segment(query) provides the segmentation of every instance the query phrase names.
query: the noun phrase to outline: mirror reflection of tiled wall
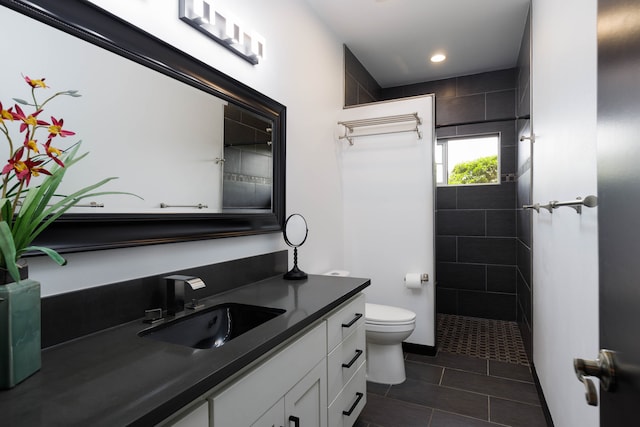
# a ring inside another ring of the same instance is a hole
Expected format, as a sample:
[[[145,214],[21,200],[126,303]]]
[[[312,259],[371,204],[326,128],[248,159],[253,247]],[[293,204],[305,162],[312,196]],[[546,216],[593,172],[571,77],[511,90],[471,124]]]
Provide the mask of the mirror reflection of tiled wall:
[[[226,105],[225,110],[225,134],[223,188],[223,209],[271,209],[273,159],[271,145],[272,136],[270,130],[271,124],[259,118],[232,105]]]

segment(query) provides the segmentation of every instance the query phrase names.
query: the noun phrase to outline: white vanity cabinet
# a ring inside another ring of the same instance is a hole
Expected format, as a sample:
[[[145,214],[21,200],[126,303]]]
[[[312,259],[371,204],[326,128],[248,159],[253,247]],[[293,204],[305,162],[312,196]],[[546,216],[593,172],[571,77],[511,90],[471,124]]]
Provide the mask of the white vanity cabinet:
[[[282,349],[276,352],[263,362],[215,394],[210,399],[211,405],[212,423],[213,427],[255,426],[293,426],[297,425],[327,427],[326,400],[326,328],[324,320]]]
[[[328,421],[330,427],[351,427],[364,407],[366,400],[366,372],[365,359],[366,355],[365,316],[365,294],[360,294],[327,316],[327,341],[328,405]]]
[[[232,379],[227,384],[213,390],[206,400],[207,404],[194,405],[193,409],[184,410],[187,415],[173,420],[174,426],[185,427],[207,426],[222,427],[351,427],[366,404],[364,294],[358,294],[302,333],[268,355],[264,359]]]
[[[209,406],[207,401],[201,401],[200,403],[172,417],[171,421],[161,423],[161,425],[169,425],[172,427],[209,427]]]
[[[314,427],[327,426],[326,401],[324,394],[326,391],[325,385],[326,370],[323,362],[321,362],[299,382],[282,398],[255,422],[251,424],[251,427],[256,427],[307,426]]]
[[[282,398],[257,420],[250,427],[256,427],[260,426],[269,427],[276,427],[283,426],[284,412],[285,414],[284,398]]]

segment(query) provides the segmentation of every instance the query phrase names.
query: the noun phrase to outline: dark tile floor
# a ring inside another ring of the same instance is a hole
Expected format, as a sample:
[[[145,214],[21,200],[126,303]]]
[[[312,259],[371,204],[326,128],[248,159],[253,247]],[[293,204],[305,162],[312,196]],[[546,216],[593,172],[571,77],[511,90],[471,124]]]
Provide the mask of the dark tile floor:
[[[512,363],[458,353],[447,352],[440,349],[435,357],[408,353],[405,361],[407,380],[399,385],[386,385],[368,382],[367,403],[354,427],[467,427],[485,426],[542,427],[547,426],[528,365],[520,363]],[[504,339],[498,335],[495,339]]]

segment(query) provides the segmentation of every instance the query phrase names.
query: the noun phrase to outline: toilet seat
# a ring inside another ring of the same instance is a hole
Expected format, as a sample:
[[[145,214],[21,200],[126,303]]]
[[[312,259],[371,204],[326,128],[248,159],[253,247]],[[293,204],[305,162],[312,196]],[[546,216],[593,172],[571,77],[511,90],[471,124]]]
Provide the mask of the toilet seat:
[[[365,323],[371,325],[387,325],[391,326],[410,325],[415,323],[416,314],[409,310],[398,307],[377,304],[369,303],[365,303]]]

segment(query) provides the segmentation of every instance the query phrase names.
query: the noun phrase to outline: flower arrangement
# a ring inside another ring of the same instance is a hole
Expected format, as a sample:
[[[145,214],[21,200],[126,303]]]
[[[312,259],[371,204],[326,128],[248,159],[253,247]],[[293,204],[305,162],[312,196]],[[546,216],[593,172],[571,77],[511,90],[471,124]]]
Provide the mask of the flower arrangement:
[[[32,103],[15,97],[15,104],[7,109],[0,99],[0,130],[5,136],[8,143],[8,158],[0,174],[0,268],[5,269],[16,282],[20,282],[19,260],[27,251],[39,251],[44,253],[60,265],[66,264],[66,260],[53,249],[31,245],[34,239],[53,222],[83,199],[108,194],[131,194],[119,192],[92,192],[116,177],[110,177],[66,195],[57,194],[57,190],[67,170],[85,157],[88,153],[79,154],[80,142],[73,144],[65,150],[56,147],[57,142],[75,134],[66,128],[62,118],[51,116],[51,123],[41,119],[45,106],[56,98],[63,96],[77,97],[81,96],[76,90],[57,92],[40,102],[36,94],[49,88],[45,83],[45,79],[32,79],[27,76],[23,80],[30,86]],[[34,111],[28,113],[23,110]]]

